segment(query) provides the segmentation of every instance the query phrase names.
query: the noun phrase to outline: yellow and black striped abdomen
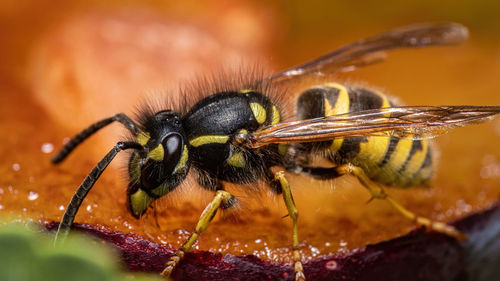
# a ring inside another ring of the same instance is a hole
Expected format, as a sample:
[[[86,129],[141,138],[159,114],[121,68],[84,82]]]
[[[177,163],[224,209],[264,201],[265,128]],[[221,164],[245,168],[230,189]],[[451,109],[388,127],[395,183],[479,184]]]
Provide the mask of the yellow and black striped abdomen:
[[[404,187],[426,185],[432,175],[432,153],[428,141],[422,140],[414,140],[407,138],[374,136],[370,137],[359,137],[339,138],[329,141],[317,143],[303,144],[301,149],[306,153],[319,153],[337,165],[351,163],[362,168],[369,177],[373,180],[386,185],[398,187]],[[384,94],[363,88],[343,85],[335,83],[330,83],[312,88],[302,93],[297,101],[297,116],[299,120],[339,114],[395,106]]]

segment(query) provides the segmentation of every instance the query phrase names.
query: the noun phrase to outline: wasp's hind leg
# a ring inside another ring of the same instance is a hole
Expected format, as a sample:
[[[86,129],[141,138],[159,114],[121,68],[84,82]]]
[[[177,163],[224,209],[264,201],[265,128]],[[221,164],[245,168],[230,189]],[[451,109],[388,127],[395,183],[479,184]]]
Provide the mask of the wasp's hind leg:
[[[384,199],[388,202],[405,217],[420,225],[430,229],[447,235],[462,240],[466,239],[465,233],[464,234],[454,227],[441,222],[434,221],[424,217],[419,216],[407,209],[387,194],[382,187],[382,186],[370,180],[364,172],[362,168],[349,164],[347,164],[336,167],[339,174],[351,174],[357,177],[358,179],[370,193],[373,199]]]
[[[300,281],[298,280],[304,281],[305,277],[301,260],[301,255],[299,251],[298,226],[298,211],[295,205],[289,184],[285,176],[283,171],[279,171],[274,174],[274,178],[270,185],[279,184],[281,193],[282,192],[285,204],[288,210],[289,217],[293,220],[292,239],[292,245],[294,265],[295,276],[295,280]]]
[[[199,237],[208,227],[210,223],[215,216],[216,213],[219,208],[226,209],[232,207],[236,202],[236,198],[232,195],[226,191],[222,190],[218,190],[212,201],[208,204],[202,213],[196,225],[194,232],[190,236],[183,244],[179,250],[172,256],[166,264],[164,269],[161,274],[163,276],[170,276],[172,272],[180,261],[184,258],[185,254],[190,250]]]
[[[51,161],[55,164],[62,162],[76,147],[92,135],[99,130],[115,121],[122,123],[124,126],[136,136],[140,133],[137,126],[129,117],[122,113],[120,113],[113,116],[99,121],[91,125],[76,135],[67,143],[62,147],[56,155],[52,157]]]

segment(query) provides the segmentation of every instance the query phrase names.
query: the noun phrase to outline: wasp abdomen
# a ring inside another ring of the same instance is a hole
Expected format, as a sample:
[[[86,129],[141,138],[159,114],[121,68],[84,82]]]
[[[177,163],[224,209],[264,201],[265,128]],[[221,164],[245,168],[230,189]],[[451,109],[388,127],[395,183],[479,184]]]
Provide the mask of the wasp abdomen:
[[[432,154],[428,142],[424,140],[414,140],[407,138],[376,136],[362,136],[358,137],[340,138],[329,141],[301,144],[300,150],[305,153],[319,153],[337,165],[351,163],[362,168],[371,179],[383,184],[391,186],[402,187],[425,185],[432,175]],[[336,83],[328,83],[307,90],[300,95],[297,104],[297,119],[301,120],[372,109],[376,109],[394,106],[387,96],[381,93],[363,88],[343,85]]]

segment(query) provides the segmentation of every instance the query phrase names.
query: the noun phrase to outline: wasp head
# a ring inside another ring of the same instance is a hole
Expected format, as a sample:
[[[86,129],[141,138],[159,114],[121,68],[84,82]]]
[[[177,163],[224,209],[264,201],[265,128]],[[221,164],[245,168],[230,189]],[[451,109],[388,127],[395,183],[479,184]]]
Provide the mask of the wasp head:
[[[131,155],[129,163],[129,170],[130,180],[127,192],[127,204],[132,215],[137,218],[141,217],[154,200],[165,195],[177,187],[185,178],[188,172],[189,168],[188,150],[186,138],[180,120],[178,113],[171,111],[161,111],[150,117],[146,121],[144,125],[144,130],[137,137],[137,142],[145,148],[141,151],[134,151]]]

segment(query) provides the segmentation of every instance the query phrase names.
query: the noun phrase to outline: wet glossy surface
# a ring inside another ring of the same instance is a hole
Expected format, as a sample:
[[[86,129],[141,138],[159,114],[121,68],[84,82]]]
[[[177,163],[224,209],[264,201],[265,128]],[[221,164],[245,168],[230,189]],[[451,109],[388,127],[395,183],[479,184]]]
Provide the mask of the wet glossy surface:
[[[0,213],[5,216],[40,221],[58,221],[74,191],[91,168],[123,134],[116,125],[84,144],[66,161],[57,167],[50,164],[50,157],[62,144],[63,140],[95,120],[122,111],[129,112],[142,99],[137,96],[143,78],[145,91],[161,87],[164,78],[147,75],[132,82],[120,71],[125,67],[134,70],[134,65],[117,66],[107,59],[114,49],[101,42],[72,44],[73,39],[60,37],[61,30],[76,28],[82,33],[88,32],[88,27],[71,25],[71,21],[57,25],[56,31],[42,37],[26,34],[20,39],[11,34],[12,44],[5,45],[1,55],[5,62],[0,73],[0,131],[2,135],[0,150]],[[477,105],[500,104],[500,43],[482,35],[461,46],[394,52],[386,63],[344,75],[340,78],[378,86],[410,105],[473,104]],[[409,231],[414,226],[383,202],[366,203],[370,195],[352,178],[343,178],[327,183],[292,175],[289,179],[293,186],[295,201],[300,212],[299,231],[305,260],[331,253],[341,252],[397,236]],[[441,156],[433,189],[389,190],[390,194],[414,212],[437,220],[450,221],[487,207],[499,199],[500,191],[500,122],[499,118],[487,124],[459,129],[436,140]],[[156,213],[148,212],[146,218],[138,221],[128,214],[125,205],[126,180],[120,167],[127,160],[123,157],[106,171],[84,202],[76,218],[76,222],[107,226],[114,230],[139,234],[156,242],[178,247],[189,234],[210,196],[189,182],[179,192],[155,205]],[[291,224],[281,198],[265,194],[254,197],[239,193],[245,206],[225,220],[217,218],[195,246],[199,249],[232,254],[252,253],[262,258],[280,261],[290,261]],[[300,43],[304,48],[295,56],[287,54],[289,48],[268,42],[277,32],[272,28],[252,50],[237,44],[230,49],[241,56],[260,55],[279,59],[274,68],[288,67],[300,58],[312,58],[328,50],[319,36]],[[120,61],[126,63],[141,60],[142,74],[165,70],[166,76],[182,67],[182,61],[172,68],[167,61],[155,60],[164,50],[146,50],[136,52],[132,60]],[[365,33],[357,29],[352,35],[327,42],[332,48],[367,35],[386,30],[387,26],[370,26]],[[90,22],[106,19],[127,22],[128,18],[105,12],[81,18]],[[139,17],[134,20],[141,21],[155,33],[154,25],[172,24],[160,17],[152,20]],[[214,24],[196,29],[217,38]],[[86,59],[78,59],[78,55],[90,46],[92,51]],[[195,71],[208,71],[212,62],[208,60]],[[214,48],[215,58],[223,57],[227,51]],[[125,45],[136,38],[124,34]],[[251,19],[259,18],[252,11],[244,14]],[[117,97],[121,99],[117,110],[113,101]],[[62,49],[56,49],[58,40],[64,43]],[[60,102],[64,100],[70,101],[76,108]],[[482,33],[477,26],[471,34]],[[93,112],[83,115],[87,108],[92,108]],[[229,42],[217,39],[221,46]],[[268,13],[277,13],[270,7]],[[280,26],[277,20],[271,26]],[[398,25],[411,23],[398,21]],[[180,78],[172,74],[173,80]]]

